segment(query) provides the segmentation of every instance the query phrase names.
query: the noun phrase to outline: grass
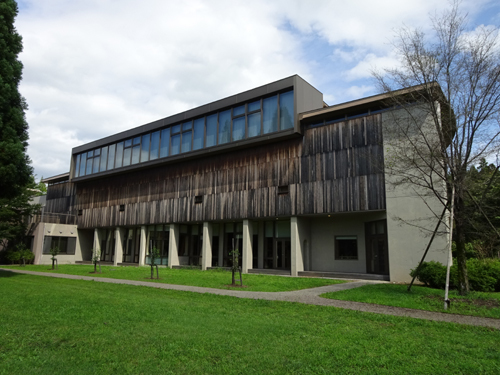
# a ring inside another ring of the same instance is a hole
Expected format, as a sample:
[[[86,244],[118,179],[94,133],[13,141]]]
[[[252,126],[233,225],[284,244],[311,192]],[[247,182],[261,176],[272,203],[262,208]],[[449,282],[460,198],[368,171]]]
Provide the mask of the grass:
[[[459,296],[456,290],[450,291],[449,297],[451,301],[451,306],[446,312],[443,308],[444,290],[433,289],[421,286],[413,286],[410,292],[407,291],[407,285],[389,284],[375,284],[373,285],[368,285],[353,289],[336,292],[326,293],[321,296],[326,298],[369,303],[431,311],[443,312],[484,317],[500,318],[500,293],[490,293],[472,292],[466,296]]]
[[[46,278],[0,271],[0,374],[256,374],[260,373],[273,374],[399,374],[404,373],[491,374],[500,372],[500,334],[498,330],[343,310],[335,308],[283,302],[243,299],[135,286],[100,283],[89,281]]]
[[[4,268],[43,272],[49,272],[76,275],[121,279],[156,282],[183,285],[206,287],[221,289],[232,289],[227,285],[231,283],[231,272],[224,270],[213,270],[201,271],[197,269],[179,269],[159,268],[159,275],[160,279],[150,279],[150,267],[124,267],[102,266],[102,274],[93,274],[93,265],[59,265],[58,270],[51,270],[51,265],[28,265],[24,267],[16,266],[0,266]],[[297,278],[267,275],[260,275],[248,274],[243,276],[244,291],[257,291],[272,292],[297,290],[317,287],[346,282],[338,280],[314,278]]]

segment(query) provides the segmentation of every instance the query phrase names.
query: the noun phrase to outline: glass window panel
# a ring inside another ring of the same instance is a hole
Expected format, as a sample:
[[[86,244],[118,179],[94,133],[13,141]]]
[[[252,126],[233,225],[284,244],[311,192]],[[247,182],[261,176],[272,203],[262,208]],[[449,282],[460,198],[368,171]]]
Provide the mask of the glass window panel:
[[[86,174],[87,175],[91,174],[92,172],[93,159],[88,157],[87,157]]]
[[[206,117],[206,143],[205,147],[209,147],[214,146],[216,145],[217,123],[217,114],[215,114]]]
[[[100,149],[95,149],[94,152],[94,156],[99,156],[100,154]]]
[[[116,146],[115,166],[115,168],[117,168],[122,167],[123,151],[124,142],[118,142]]]
[[[106,166],[107,162],[107,158],[108,148],[107,146],[105,147],[103,147],[101,153],[101,158],[100,171],[105,171],[107,170]]]
[[[261,131],[261,114],[262,113],[259,112],[248,115],[248,137],[252,137],[260,135]]]
[[[277,221],[276,224],[276,237],[284,238],[288,238],[291,236],[290,223],[289,221]]]
[[[81,154],[81,162],[80,167],[79,176],[83,176],[85,175],[86,165],[86,154],[84,153],[85,154]]]
[[[108,159],[107,168],[108,170],[113,169],[114,169],[115,151],[116,145],[112,144],[114,145],[110,145],[108,149]]]
[[[165,157],[169,155],[170,132],[170,128],[166,128],[161,131],[161,140],[160,153],[160,157]]]
[[[265,222],[265,237],[273,237],[274,231],[274,222]]]
[[[81,156],[82,155],[78,154],[75,159],[75,170],[74,177],[79,177],[80,169],[80,162]]]
[[[90,150],[87,154],[87,158],[89,158],[93,157],[93,149],[91,152]]]
[[[190,131],[182,133],[182,145],[181,150],[183,153],[186,152],[191,151],[192,135],[192,131]]]
[[[191,130],[192,128],[192,121],[188,121],[190,122],[183,123],[182,126],[182,131]]]
[[[148,161],[149,159],[149,155],[150,139],[151,135],[149,134],[147,134],[142,136],[141,149],[141,154],[140,161],[143,162]]]
[[[123,166],[129,166],[131,161],[131,148],[125,148],[124,151],[123,156],[124,154],[123,161]]]
[[[172,134],[179,133],[180,131],[180,125],[176,125],[171,127],[171,132]]]
[[[193,145],[192,150],[197,150],[203,148],[204,126],[204,118],[199,118],[201,119],[194,120],[193,132]]]
[[[293,128],[294,124],[294,98],[293,91],[291,91],[286,93],[280,94],[280,130],[283,130]]]
[[[180,150],[180,134],[176,134],[171,136],[171,155],[174,155],[179,154]]]
[[[135,137],[133,140],[133,145],[137,145],[141,143],[140,142],[141,137]]]
[[[124,144],[124,147],[130,147],[132,144],[132,139],[128,139],[130,140],[126,140]]]
[[[140,157],[140,147],[139,145],[132,147],[132,159],[131,163],[134,164],[135,164],[139,163]]]
[[[159,154],[159,150],[160,132],[158,131],[151,133],[151,140],[150,159],[151,160],[157,159]]]
[[[234,107],[233,110],[233,117],[240,115],[245,114],[245,105],[241,105],[243,106]]]
[[[245,116],[233,119],[233,141],[240,140],[245,138]]]
[[[226,143],[230,141],[231,119],[231,115],[230,110],[228,110],[219,113],[219,131],[218,144],[221,144]]]
[[[274,97],[267,98],[263,100],[263,133],[265,134],[277,131],[278,129],[277,108],[278,110],[277,96],[272,96]]]
[[[100,156],[98,156],[93,158],[93,169],[92,173],[98,173],[99,171],[100,160]]]
[[[260,110],[261,106],[261,104],[260,100],[248,104],[248,112],[257,111],[255,110]]]

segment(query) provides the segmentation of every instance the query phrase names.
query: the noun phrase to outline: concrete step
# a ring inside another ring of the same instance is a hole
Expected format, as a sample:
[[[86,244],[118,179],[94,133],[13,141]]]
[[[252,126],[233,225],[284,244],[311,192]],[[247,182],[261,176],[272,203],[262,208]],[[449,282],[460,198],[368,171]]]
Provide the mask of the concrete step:
[[[355,279],[366,280],[383,280],[388,281],[390,280],[389,275],[368,274],[364,273],[333,272],[312,271],[301,271],[303,272],[298,272],[298,276],[305,277],[313,277],[336,278]]]

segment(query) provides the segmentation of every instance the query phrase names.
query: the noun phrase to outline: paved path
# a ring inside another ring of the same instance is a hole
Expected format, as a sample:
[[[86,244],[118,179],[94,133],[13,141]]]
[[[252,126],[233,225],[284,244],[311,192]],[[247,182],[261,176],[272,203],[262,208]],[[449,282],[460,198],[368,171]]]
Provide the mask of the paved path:
[[[348,301],[335,300],[318,297],[320,294],[359,287],[364,285],[376,283],[372,281],[355,281],[347,283],[326,286],[315,288],[284,292],[255,292],[230,289],[229,290],[191,286],[157,283],[142,281],[126,280],[96,277],[92,276],[85,276],[50,273],[20,270],[4,269],[0,268],[0,270],[33,275],[68,279],[85,280],[109,283],[143,286],[165,289],[222,295],[240,298],[258,299],[282,301],[295,302],[307,304],[335,307],[366,312],[446,322],[488,327],[498,329],[500,329],[500,319],[477,317],[443,313],[397,307],[388,306],[365,303]]]

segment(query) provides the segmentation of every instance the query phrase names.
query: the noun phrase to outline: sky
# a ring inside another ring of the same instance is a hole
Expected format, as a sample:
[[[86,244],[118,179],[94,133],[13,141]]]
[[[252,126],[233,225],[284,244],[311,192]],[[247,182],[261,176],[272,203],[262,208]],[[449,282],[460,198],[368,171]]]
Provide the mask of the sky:
[[[398,61],[393,48],[395,33],[404,26],[430,32],[431,25],[430,16],[449,8],[448,0],[302,0],[209,0],[18,0],[19,12],[14,26],[23,38],[23,52],[18,56],[24,66],[20,91],[30,106],[26,113],[30,137],[28,150],[37,180],[69,171],[71,151],[74,147],[296,74],[303,78],[323,93],[325,102],[332,105],[379,93],[371,72],[397,66]],[[462,0],[460,9],[467,14],[472,28],[482,25],[500,26],[500,2],[496,0]]]

